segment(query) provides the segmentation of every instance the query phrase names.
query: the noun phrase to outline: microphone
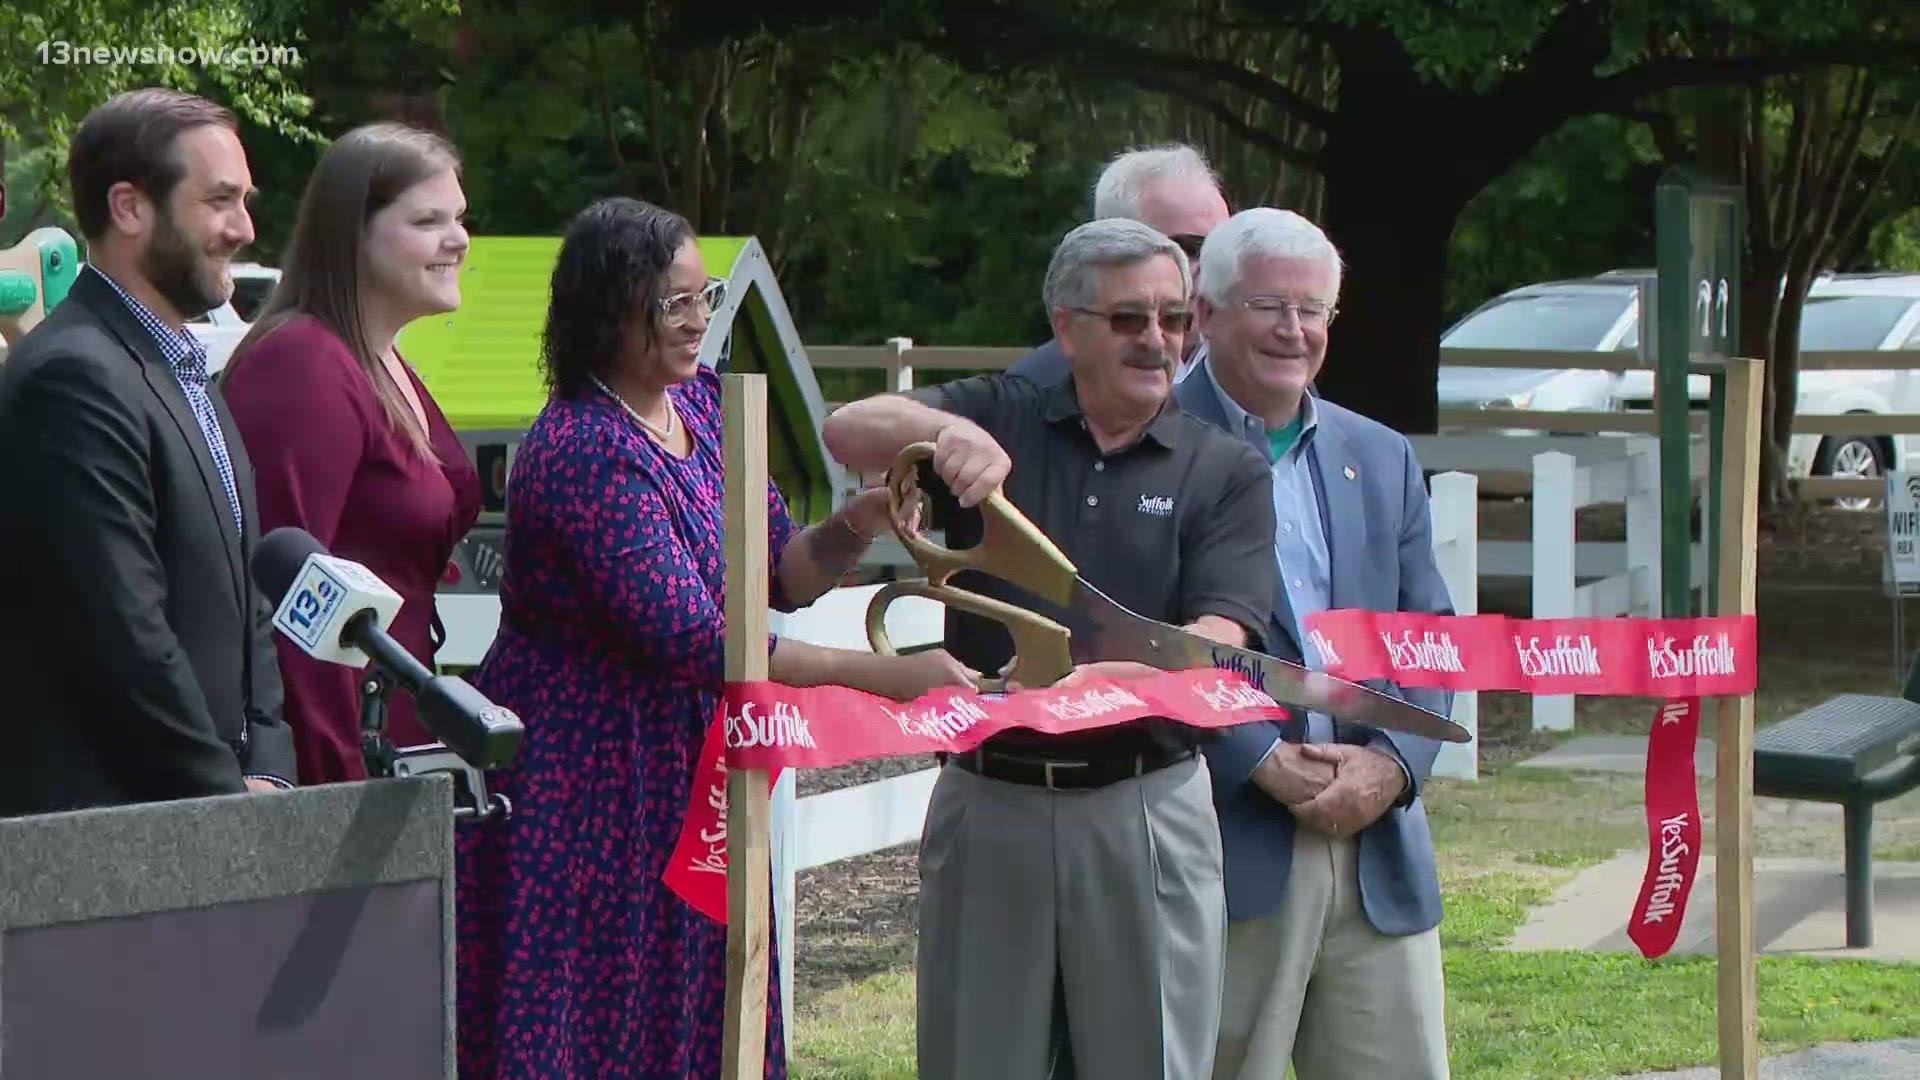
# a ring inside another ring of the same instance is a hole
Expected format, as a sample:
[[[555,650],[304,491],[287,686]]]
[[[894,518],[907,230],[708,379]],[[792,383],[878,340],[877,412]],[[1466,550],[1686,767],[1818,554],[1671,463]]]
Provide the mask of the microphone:
[[[401,597],[363,565],[330,555],[315,537],[298,527],[272,529],[261,541],[249,565],[254,582],[268,598],[279,598],[273,622],[279,632],[315,659],[361,669],[371,664],[414,697],[421,723],[442,743],[470,765],[483,770],[507,765],[518,752],[525,730],[513,712],[494,704],[461,678],[436,675],[386,632],[403,603]]]

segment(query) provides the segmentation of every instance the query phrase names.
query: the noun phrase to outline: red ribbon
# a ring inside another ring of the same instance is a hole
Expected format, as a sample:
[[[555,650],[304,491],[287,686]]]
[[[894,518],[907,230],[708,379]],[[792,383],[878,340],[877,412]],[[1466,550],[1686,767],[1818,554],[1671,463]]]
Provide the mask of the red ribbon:
[[[970,690],[942,690],[904,704],[846,687],[793,688],[770,682],[728,684],[719,713],[708,729],[680,836],[662,880],[697,910],[722,923],[727,921],[727,767],[768,769],[770,785],[785,767],[822,768],[859,760],[972,749],[997,733],[1016,727],[1057,734],[1110,726],[1147,717],[1166,717],[1197,728],[1215,728],[1288,717],[1289,711],[1235,673],[1205,668],[1124,680],[1091,679],[1068,689],[1050,688],[987,696]]]
[[[1757,630],[1754,616],[1665,619],[1515,619],[1500,615],[1454,616],[1343,610],[1310,615],[1305,626],[1329,674],[1353,681],[1386,679],[1404,687],[1519,691],[1535,695],[1635,696],[1665,699],[1650,738],[1645,778],[1650,858],[1628,934],[1649,959],[1666,953],[1674,943],[1696,872],[1701,833],[1693,759],[1702,697],[1751,694],[1757,683]],[[845,687],[792,688],[769,682],[730,684],[703,746],[686,820],[663,879],[676,893],[715,921],[726,922],[727,767],[764,768],[775,783],[784,767],[823,768],[860,760],[970,749],[1009,727],[1064,734],[1159,715],[1204,729],[1286,717],[1287,710],[1231,671],[1196,669],[1125,681],[1092,680],[1068,690],[1053,688],[998,695],[943,690],[905,705]]]
[[[1466,690],[1515,690],[1537,695],[1637,696],[1663,698],[1649,740],[1644,782],[1650,853],[1627,933],[1649,959],[1668,953],[1676,941],[1697,868],[1702,828],[1697,802],[1695,749],[1703,696],[1752,694],[1757,683],[1757,630],[1755,616],[1678,619],[1593,619],[1525,620],[1496,615],[1453,617],[1344,610],[1309,616],[1306,624],[1330,674],[1351,680],[1388,678],[1401,685]]]
[[[1521,691],[1538,696],[1572,695],[1674,698],[1751,694],[1757,678],[1757,634],[1754,616],[1663,619],[1517,619],[1499,615],[1452,616],[1343,610],[1310,615],[1305,623],[1330,675],[1350,680],[1389,679],[1402,686],[1481,691]]]
[[[1647,958],[1655,958],[1669,951],[1677,939],[1696,872],[1702,835],[1695,780],[1695,749],[1701,709],[1700,698],[1686,698],[1667,703],[1658,713],[1650,737],[1645,773],[1646,804],[1650,841],[1649,861],[1629,923],[1628,935]]]

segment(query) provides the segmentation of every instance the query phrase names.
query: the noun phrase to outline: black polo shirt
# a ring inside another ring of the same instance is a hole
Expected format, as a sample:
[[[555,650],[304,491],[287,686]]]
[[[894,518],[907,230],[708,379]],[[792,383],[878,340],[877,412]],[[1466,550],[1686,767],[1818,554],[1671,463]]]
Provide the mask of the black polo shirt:
[[[1083,579],[1135,613],[1180,627],[1207,613],[1227,618],[1246,628],[1256,649],[1278,587],[1273,496],[1268,463],[1246,443],[1181,411],[1171,401],[1134,444],[1103,454],[1088,431],[1071,378],[1047,385],[996,373],[915,390],[912,398],[979,424],[1006,450],[1013,464],[1002,493],[1076,564]],[[1149,719],[1061,737],[1014,729],[995,737],[988,746],[1007,752],[1075,760],[1114,761],[1140,752],[1196,746],[1202,734],[1170,720]],[[995,675],[1013,656],[1011,636],[1000,623],[950,608],[945,617],[945,649],[974,670]],[[979,543],[982,521],[977,507],[963,511],[925,462],[920,481],[933,500],[933,522],[947,530],[946,545],[958,550]],[[978,571],[955,573],[950,585],[1015,603],[1074,628],[1076,620],[1061,606]]]

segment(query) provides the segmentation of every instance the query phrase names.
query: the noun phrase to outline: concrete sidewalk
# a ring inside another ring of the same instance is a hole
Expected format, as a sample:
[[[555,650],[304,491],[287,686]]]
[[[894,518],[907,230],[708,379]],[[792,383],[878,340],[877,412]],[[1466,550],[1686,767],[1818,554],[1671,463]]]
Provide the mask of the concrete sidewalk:
[[[1649,737],[1642,735],[1585,735],[1574,737],[1547,751],[1517,763],[1516,767],[1579,771],[1613,772],[1644,775]],[[1716,773],[1716,748],[1712,738],[1702,736],[1696,740],[1695,763],[1697,776],[1711,779]]]
[[[1754,866],[1755,946],[1761,953],[1897,961],[1920,961],[1920,862],[1874,861],[1873,945],[1863,949],[1847,949],[1839,808],[1817,803],[1757,800],[1756,828],[1769,820],[1826,823],[1834,830],[1831,858],[1756,858]],[[1506,947],[1518,950],[1567,949],[1638,952],[1624,931],[1648,863],[1646,850],[1626,851],[1575,876],[1547,905],[1537,908]],[[1761,1080],[1920,1080],[1920,1038],[1871,1043],[1823,1045],[1763,1059],[1758,1070]],[[1646,736],[1578,736],[1523,763],[1520,767],[1639,774],[1645,772]],[[1717,948],[1714,858],[1702,855],[1674,953],[1712,953]],[[1717,1065],[1676,1071],[1632,1074],[1618,1080],[1720,1080]],[[1714,775],[1715,749],[1711,739],[1701,738],[1696,749],[1696,769],[1703,778]]]
[[[1875,1043],[1822,1045],[1797,1052],[1763,1059],[1757,1071],[1761,1080],[1912,1080],[1920,1075],[1920,1039],[1902,1039]],[[1721,1080],[1718,1067],[1704,1067],[1679,1071],[1633,1074],[1620,1080]]]
[[[1920,863],[1875,859],[1873,906],[1874,944],[1866,949],[1847,949],[1840,807],[1820,803],[1756,799],[1756,832],[1774,825],[1831,825],[1832,847],[1820,858],[1756,858],[1754,869],[1755,937],[1759,951],[1897,961],[1920,961]],[[1624,931],[1646,868],[1646,850],[1628,850],[1579,874],[1547,905],[1536,909],[1509,946],[1518,949],[1581,949],[1603,951],[1636,951]],[[1522,763],[1518,767],[1636,774],[1645,772],[1646,736],[1579,736]],[[1714,951],[1714,858],[1703,854],[1674,953]],[[1715,759],[1713,743],[1703,737],[1696,747],[1696,767],[1702,776],[1711,776]],[[1902,800],[1882,806],[1876,817],[1887,817]],[[1883,837],[1890,823],[1878,826]]]
[[[1760,952],[1896,961],[1920,961],[1920,863],[1879,861],[1874,866],[1873,946],[1865,949],[1846,948],[1844,880],[1839,860],[1791,859],[1756,859],[1754,878],[1755,943]],[[1625,931],[1646,867],[1646,852],[1625,852],[1580,873],[1547,904],[1535,909],[1507,947],[1518,950],[1577,949],[1600,951],[1637,951]],[[1714,858],[1703,855],[1673,953],[1714,952],[1716,919]]]

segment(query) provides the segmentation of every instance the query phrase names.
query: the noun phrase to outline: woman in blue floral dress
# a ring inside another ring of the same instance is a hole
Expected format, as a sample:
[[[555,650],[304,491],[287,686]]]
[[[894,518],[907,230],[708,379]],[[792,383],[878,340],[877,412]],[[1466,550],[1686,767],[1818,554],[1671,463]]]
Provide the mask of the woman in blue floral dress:
[[[707,277],[691,227],[676,214],[629,199],[607,199],[581,212],[567,232],[554,273],[543,360],[552,396],[516,454],[507,502],[507,553],[499,634],[473,680],[482,693],[521,716],[528,734],[516,762],[488,778],[515,808],[506,822],[461,828],[457,840],[459,1073],[466,1080],[713,1078],[719,1074],[726,977],[726,927],[697,912],[660,880],[687,807],[695,764],[723,684],[724,594],[722,421],[719,379],[696,358],[722,284]],[[799,531],[771,484],[768,497],[771,599],[781,611],[804,606],[837,584],[887,523],[884,489],[867,491],[820,525]],[[938,687],[967,685],[971,673],[942,651],[890,658],[776,638],[770,660],[772,679],[790,685],[847,685],[906,701]],[[767,1078],[786,1076],[776,971],[769,977]]]

